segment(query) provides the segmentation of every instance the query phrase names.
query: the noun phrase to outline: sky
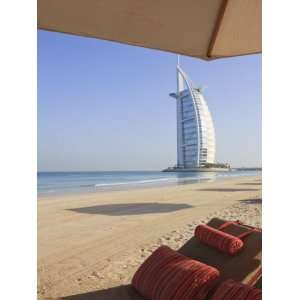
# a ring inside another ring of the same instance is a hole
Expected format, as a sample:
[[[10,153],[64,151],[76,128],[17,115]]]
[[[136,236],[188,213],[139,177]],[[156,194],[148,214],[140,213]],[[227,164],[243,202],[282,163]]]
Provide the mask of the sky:
[[[175,101],[168,93],[176,91],[176,54],[101,40],[44,31],[38,31],[38,171],[159,170],[176,164],[176,108]],[[205,88],[204,95],[213,118],[216,134],[216,162],[228,163],[234,167],[252,167],[261,166],[261,55],[250,55],[207,62],[199,59],[181,56],[181,66],[194,83]]]

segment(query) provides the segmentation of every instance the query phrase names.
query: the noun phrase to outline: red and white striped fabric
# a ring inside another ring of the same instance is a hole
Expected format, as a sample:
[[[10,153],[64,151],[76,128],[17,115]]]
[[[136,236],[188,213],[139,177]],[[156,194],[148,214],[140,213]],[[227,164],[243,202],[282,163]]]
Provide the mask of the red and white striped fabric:
[[[262,298],[262,291],[259,289],[240,283],[236,282],[232,280],[227,280],[222,284],[221,284],[213,296],[212,300],[261,300]]]
[[[139,292],[143,296],[148,300],[201,300],[205,298],[209,290],[214,286],[219,275],[219,270],[200,262],[186,257],[173,250],[166,246],[161,246],[151,254],[139,268],[132,279],[132,284]]]
[[[232,255],[236,254],[237,252],[241,250],[244,244],[242,240],[239,238],[214,228],[207,225],[198,225],[195,230],[195,234],[194,232],[195,237],[205,244],[206,244],[215,248],[225,253]]]

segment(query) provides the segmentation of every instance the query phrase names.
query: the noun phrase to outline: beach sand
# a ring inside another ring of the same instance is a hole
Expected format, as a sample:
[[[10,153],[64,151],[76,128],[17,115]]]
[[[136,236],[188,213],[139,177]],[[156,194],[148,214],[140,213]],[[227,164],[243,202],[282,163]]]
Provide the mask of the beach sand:
[[[261,176],[230,178],[214,182],[185,185],[100,193],[42,199],[38,200],[38,299],[52,299],[104,289],[129,283],[138,266],[161,244],[165,244],[176,250],[192,237],[195,226],[217,216],[230,220],[240,220],[250,225],[261,226]]]

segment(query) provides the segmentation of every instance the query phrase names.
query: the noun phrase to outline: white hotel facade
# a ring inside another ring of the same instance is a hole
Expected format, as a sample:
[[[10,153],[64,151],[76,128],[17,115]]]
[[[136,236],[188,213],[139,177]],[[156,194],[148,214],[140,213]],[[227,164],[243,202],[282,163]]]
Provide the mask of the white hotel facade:
[[[177,168],[199,168],[208,163],[215,163],[215,154],[216,150],[215,133],[213,122],[211,115],[200,88],[195,87],[191,81],[180,67],[178,62],[177,67],[177,93],[173,93],[169,94],[176,99],[177,105]]]

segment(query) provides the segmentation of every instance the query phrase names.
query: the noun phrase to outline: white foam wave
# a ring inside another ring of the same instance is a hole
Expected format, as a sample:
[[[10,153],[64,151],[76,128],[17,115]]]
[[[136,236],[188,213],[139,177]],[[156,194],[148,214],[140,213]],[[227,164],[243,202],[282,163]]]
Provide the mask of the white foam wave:
[[[109,183],[102,183],[96,184],[93,186],[98,187],[114,186],[125,185],[130,185],[143,184],[159,182],[167,182],[165,181],[172,182],[177,181],[177,178],[161,178],[159,179],[144,180],[134,181],[121,182]]]
[[[94,185],[94,187],[110,187],[115,186],[134,185],[138,185],[155,183],[166,182],[172,183],[176,182],[180,182],[192,180],[198,181],[205,180],[214,180],[215,178],[214,176],[210,177],[208,176],[204,176],[206,177],[181,177],[183,178],[174,177],[162,178],[145,180],[129,181],[123,182],[103,183],[99,183]]]

